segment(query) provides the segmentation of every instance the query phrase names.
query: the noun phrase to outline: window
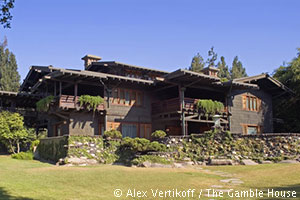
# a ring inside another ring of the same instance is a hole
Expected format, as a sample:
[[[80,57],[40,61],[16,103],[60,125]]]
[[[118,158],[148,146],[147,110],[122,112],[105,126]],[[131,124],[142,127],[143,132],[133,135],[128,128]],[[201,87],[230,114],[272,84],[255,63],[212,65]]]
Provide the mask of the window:
[[[140,128],[139,137],[142,138],[151,139],[151,130],[152,132],[151,124],[140,124]]]
[[[262,127],[258,125],[246,124],[242,124],[243,130],[243,134],[247,134],[251,135],[252,134],[257,134],[261,133]]]
[[[125,94],[123,89],[121,89],[120,91],[119,100],[120,98],[119,103],[120,104],[125,104]]]
[[[132,91],[131,94],[130,104],[133,105],[135,105],[136,101],[136,97],[137,99],[136,95],[136,91]]]
[[[260,110],[261,100],[258,98],[254,96],[245,95],[242,97],[243,103],[243,110],[254,111],[258,112]]]
[[[118,89],[118,88],[113,90],[112,96],[110,100],[113,104],[117,104],[131,106],[135,105],[136,106],[142,106],[143,104],[143,92],[138,91],[134,90],[126,89]]]
[[[107,122],[107,129],[110,130],[116,130],[120,131],[120,122]]]
[[[115,104],[119,103],[119,96],[118,89],[114,89],[113,92],[113,99],[112,103],[116,103]]]
[[[122,136],[125,137],[129,137],[133,138],[137,137],[137,124],[126,124],[122,123]]]
[[[129,90],[125,90],[125,105],[130,105],[130,91]]]

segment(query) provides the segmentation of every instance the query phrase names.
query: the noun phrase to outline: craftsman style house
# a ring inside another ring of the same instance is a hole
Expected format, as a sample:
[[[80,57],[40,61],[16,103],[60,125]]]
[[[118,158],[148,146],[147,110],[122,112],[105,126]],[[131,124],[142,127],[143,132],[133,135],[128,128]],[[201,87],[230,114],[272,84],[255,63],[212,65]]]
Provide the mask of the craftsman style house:
[[[202,133],[206,130],[210,130],[214,123],[212,116],[208,116],[196,109],[195,103],[200,99],[210,99],[224,103],[225,107],[220,116],[220,123],[224,130],[229,130],[234,133],[248,134],[263,133],[269,133],[273,131],[272,98],[292,92],[279,82],[266,74],[232,80],[233,81],[221,82],[217,75],[218,69],[211,67],[205,68],[202,73],[198,73],[180,69],[173,72],[168,72],[130,65],[113,61],[100,61],[100,57],[89,55],[83,57],[85,70],[77,70],[57,68],[52,66],[32,66],[21,87],[19,93],[0,91],[1,108],[7,108],[21,110],[25,113],[25,118],[28,124],[37,128],[48,128],[48,137],[64,135],[101,135],[105,130],[116,129],[121,131],[124,136],[150,138],[150,134],[155,130],[164,130],[170,135],[186,135],[194,133]],[[78,99],[81,95],[100,96],[104,99],[104,103],[97,106],[95,111],[86,108],[80,104]],[[40,99],[50,95],[54,97],[47,112],[34,112],[36,102]]]

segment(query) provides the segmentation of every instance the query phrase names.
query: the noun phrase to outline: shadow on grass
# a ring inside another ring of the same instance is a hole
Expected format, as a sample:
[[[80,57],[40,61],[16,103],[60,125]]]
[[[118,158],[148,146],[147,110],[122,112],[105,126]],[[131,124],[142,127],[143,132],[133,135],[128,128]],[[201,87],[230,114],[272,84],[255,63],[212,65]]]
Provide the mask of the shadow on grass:
[[[288,195],[288,193],[286,192],[290,191],[290,195],[288,199],[300,199],[300,184],[295,184],[297,185],[292,185],[281,187],[269,188],[265,188],[263,189],[264,193],[265,194],[267,195],[264,199],[263,197],[264,200],[283,199],[285,199],[288,197],[281,196],[282,194],[283,196],[285,191],[285,195]],[[296,191],[296,198],[291,196],[293,191]],[[271,193],[270,192],[268,196],[268,190],[271,192],[272,190],[273,188],[273,197]],[[276,196],[276,195],[280,195],[280,196]]]
[[[22,197],[14,196],[13,196],[8,193],[4,188],[0,187],[0,200],[35,200],[31,198]]]

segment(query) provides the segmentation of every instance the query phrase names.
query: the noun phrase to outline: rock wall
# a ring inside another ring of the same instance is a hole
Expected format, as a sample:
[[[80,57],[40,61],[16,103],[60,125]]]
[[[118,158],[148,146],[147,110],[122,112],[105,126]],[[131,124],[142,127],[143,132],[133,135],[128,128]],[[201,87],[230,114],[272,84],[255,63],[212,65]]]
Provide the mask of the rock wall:
[[[82,165],[102,163],[104,164],[119,163],[125,163],[131,165],[143,166],[142,163],[149,161],[153,163],[170,164],[174,163],[203,164],[244,164],[247,160],[251,160],[260,163],[278,162],[284,160],[299,159],[300,151],[300,134],[278,135],[264,135],[254,136],[232,135],[229,133],[213,133],[212,132],[202,135],[193,135],[189,137],[176,137],[166,138],[158,142],[150,142],[145,139],[138,138],[126,143],[126,140],[106,140],[101,137],[79,136],[74,136],[55,138],[50,138],[42,140],[38,148],[39,154],[42,159],[57,161],[61,164],[69,164]],[[147,144],[150,148],[143,148]]]

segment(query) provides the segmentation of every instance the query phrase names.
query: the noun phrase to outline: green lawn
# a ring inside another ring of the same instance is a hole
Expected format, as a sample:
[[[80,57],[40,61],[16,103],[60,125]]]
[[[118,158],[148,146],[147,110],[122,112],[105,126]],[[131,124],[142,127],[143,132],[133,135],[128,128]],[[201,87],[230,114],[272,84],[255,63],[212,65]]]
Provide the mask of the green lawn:
[[[124,198],[128,189],[132,189],[147,191],[147,198],[138,198],[141,199],[154,199],[150,189],[157,189],[161,190],[176,189],[181,190],[196,189],[197,193],[201,189],[211,188],[212,185],[223,185],[225,188],[237,190],[257,189],[264,190],[268,188],[272,188],[288,190],[296,190],[298,199],[300,199],[300,164],[281,164],[249,166],[204,167],[211,172],[197,169],[158,169],[132,168],[120,166],[103,165],[87,167],[69,167],[61,166],[59,167],[37,161],[30,161],[14,160],[7,156],[0,156],[0,199],[32,200],[35,199],[60,199],[64,200],[71,199],[77,200],[81,199],[85,200],[94,199],[133,199],[132,197]],[[212,174],[216,171],[228,172],[241,179],[245,183],[238,186],[228,185],[219,181],[223,178],[218,175]],[[123,192],[123,198],[115,198],[113,194],[115,189],[121,189]],[[228,200],[234,198],[224,198]],[[189,199],[187,198],[177,198],[180,199]],[[155,198],[159,200],[164,198]]]

